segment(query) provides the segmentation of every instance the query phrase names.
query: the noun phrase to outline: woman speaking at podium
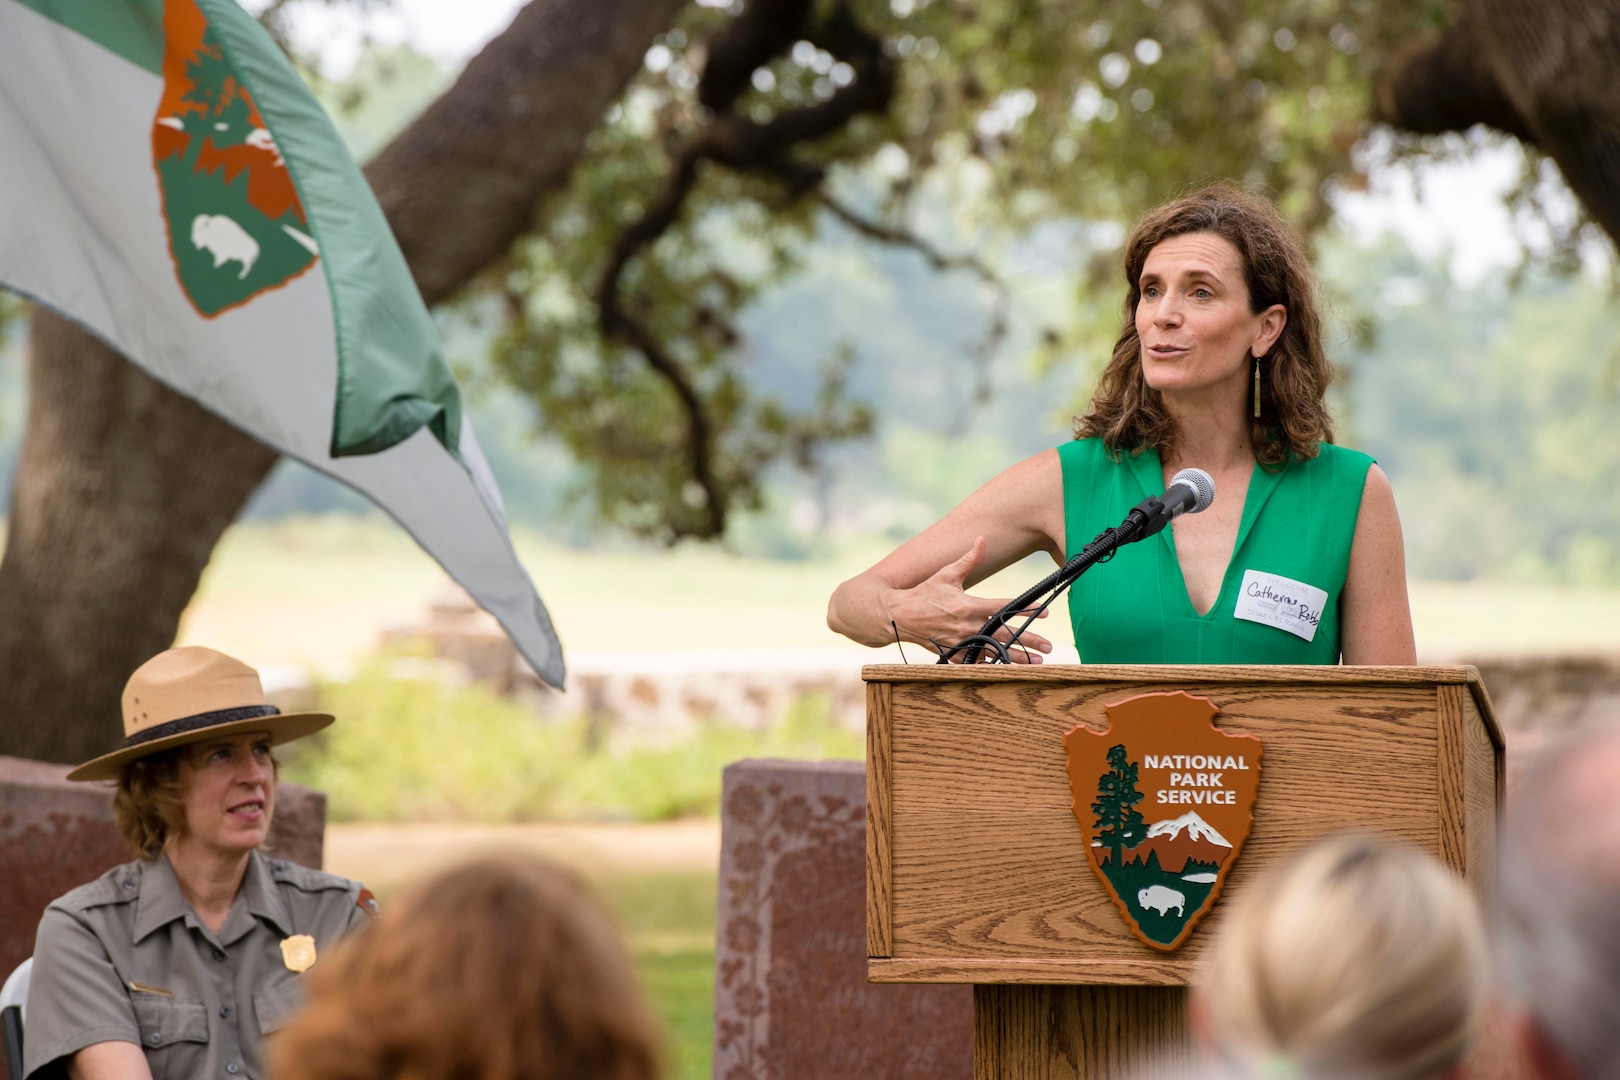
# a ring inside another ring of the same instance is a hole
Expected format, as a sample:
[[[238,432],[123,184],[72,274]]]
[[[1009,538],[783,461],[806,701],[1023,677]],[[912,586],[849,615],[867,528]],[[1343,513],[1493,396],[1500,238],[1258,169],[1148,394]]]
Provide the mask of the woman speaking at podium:
[[[1216,184],[1151,210],[1133,228],[1125,248],[1126,304],[1122,330],[1074,441],[1016,464],[985,484],[939,521],[833,593],[827,614],[830,628],[871,647],[902,639],[940,651],[972,637],[1006,601],[972,596],[965,589],[1038,550],[1062,564],[1147,497],[1161,495],[1178,470],[1197,466],[1213,478],[1216,496],[1205,512],[1183,514],[1157,535],[1129,546],[1075,581],[1068,599],[1076,646],[1085,663],[1415,664],[1400,526],[1389,481],[1368,455],[1334,445],[1324,397],[1332,372],[1324,350],[1314,277],[1298,236],[1269,202],[1226,184]],[[1038,663],[1051,642],[1027,631],[1008,655],[1016,662]]]

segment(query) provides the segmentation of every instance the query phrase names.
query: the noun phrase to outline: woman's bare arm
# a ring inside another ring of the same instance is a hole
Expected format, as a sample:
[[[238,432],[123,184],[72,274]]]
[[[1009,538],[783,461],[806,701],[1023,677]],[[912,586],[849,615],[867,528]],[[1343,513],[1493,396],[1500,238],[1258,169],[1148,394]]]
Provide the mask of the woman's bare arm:
[[[1062,563],[1064,539],[1061,465],[1056,450],[1047,450],[1008,469],[984,485],[937,522],[866,571],[840,585],[829,601],[828,627],[863,644],[875,647],[900,639],[928,646],[935,642],[953,644],[976,633],[985,620],[1008,601],[970,596],[966,589],[1033,552],[1045,550]],[[1027,632],[1020,642],[1043,653],[1051,650],[1048,640]]]
[[[1344,664],[1415,665],[1416,661],[1415,643],[1408,599],[1402,533],[1391,485],[1382,470],[1375,464],[1368,470],[1355,531],[1346,581],[1340,600],[1341,648]]]
[[[140,1046],[127,1042],[102,1042],[87,1046],[75,1053],[68,1061],[67,1072],[70,1080],[151,1080],[152,1076],[146,1057]]]

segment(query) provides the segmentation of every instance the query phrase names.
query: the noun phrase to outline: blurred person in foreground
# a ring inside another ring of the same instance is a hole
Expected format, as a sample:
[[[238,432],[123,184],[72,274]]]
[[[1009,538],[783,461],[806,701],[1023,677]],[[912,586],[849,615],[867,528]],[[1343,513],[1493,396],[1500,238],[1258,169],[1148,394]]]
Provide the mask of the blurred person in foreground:
[[[1249,885],[1229,910],[1192,995],[1192,1029],[1214,1058],[1215,1075],[1310,1080],[1424,1080],[1462,1076],[1462,1062],[1478,1037],[1489,993],[1487,947],[1475,900],[1459,879],[1431,859],[1360,835],[1324,840]]]
[[[301,975],[346,933],[366,923],[375,906],[358,883],[261,854],[274,818],[278,766],[271,747],[325,728],[334,718],[322,713],[283,714],[267,702],[256,670],[209,648],[171,648],[145,663],[129,678],[122,697],[124,745],[69,772],[71,781],[115,781],[114,807],[118,828],[137,857],[50,904],[38,927],[26,1014],[25,1074],[65,1073],[73,1078],[119,1078],[262,1077],[261,1040],[294,1013],[301,999]]]
[[[1371,457],[1336,444],[1324,395],[1331,379],[1314,276],[1301,239],[1269,201],[1229,184],[1213,184],[1147,212],[1133,228],[1124,249],[1125,304],[1120,334],[1073,440],[1014,465],[979,488],[939,521],[833,592],[828,609],[829,628],[869,647],[907,640],[944,652],[970,637],[1007,601],[972,596],[964,590],[1038,550],[1062,565],[1145,498],[1161,496],[1177,471],[1194,466],[1211,474],[1216,496],[1205,512],[1183,514],[1156,537],[1120,548],[1109,564],[1077,578],[1069,594],[1070,629],[1085,663],[1414,664],[1415,647],[1406,587],[1401,529],[1390,483]],[[1014,662],[1038,663],[1052,643],[1029,632],[1009,654]],[[1273,601],[1280,595],[1295,619],[1279,623]]]
[[[1508,804],[1499,868],[1501,968],[1509,1020],[1524,1058],[1542,1080],[1613,1080],[1620,1077],[1620,724],[1611,723],[1578,731],[1549,744],[1515,787]]]
[[[270,1044],[272,1075],[278,1080],[579,1080],[651,1080],[661,1075],[661,1040],[620,933],[598,900],[576,877],[537,857],[513,853],[479,858],[422,881],[391,902],[389,914],[311,974],[308,1007]]]

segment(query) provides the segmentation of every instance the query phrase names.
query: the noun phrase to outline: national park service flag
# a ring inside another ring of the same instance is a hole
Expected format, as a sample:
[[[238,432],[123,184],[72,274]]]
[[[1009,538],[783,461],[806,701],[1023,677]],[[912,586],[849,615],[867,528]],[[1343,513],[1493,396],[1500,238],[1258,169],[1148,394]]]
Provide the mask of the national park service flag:
[[[392,515],[498,620],[542,678],[560,687],[565,669],[550,619],[510,543],[499,493],[475,439],[428,312],[366,181],[326,116],[271,39],[233,0],[0,0],[0,285],[54,310],[100,337],[151,374],[273,448],[350,484]]]

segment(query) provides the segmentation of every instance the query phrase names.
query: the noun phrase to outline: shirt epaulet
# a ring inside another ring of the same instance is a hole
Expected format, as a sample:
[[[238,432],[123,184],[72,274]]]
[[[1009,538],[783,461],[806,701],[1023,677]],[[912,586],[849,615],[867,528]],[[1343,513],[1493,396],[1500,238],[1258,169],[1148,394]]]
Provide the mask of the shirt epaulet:
[[[52,902],[49,906],[74,913],[82,912],[97,907],[131,902],[139,898],[142,864],[138,862],[131,862],[114,867],[92,881],[77,887]]]
[[[312,869],[284,859],[272,859],[268,861],[272,878],[279,884],[289,885],[305,892],[316,892],[330,890],[356,891],[359,887],[357,883],[335,874]]]

